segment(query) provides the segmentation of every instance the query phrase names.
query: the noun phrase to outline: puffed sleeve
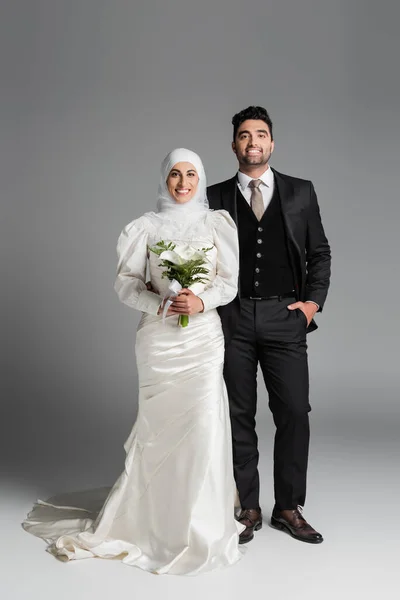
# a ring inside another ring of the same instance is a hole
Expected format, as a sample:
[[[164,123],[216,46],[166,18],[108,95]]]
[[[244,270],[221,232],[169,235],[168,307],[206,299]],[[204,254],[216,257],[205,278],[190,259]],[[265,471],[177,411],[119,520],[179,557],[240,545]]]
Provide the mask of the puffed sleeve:
[[[211,217],[213,232],[214,244],[217,250],[216,276],[211,285],[198,295],[203,302],[205,311],[227,304],[233,300],[237,294],[238,285],[239,255],[238,235],[236,225],[226,210],[218,210],[211,213]]]
[[[160,296],[147,290],[145,283],[147,260],[147,251],[148,232],[141,219],[137,219],[125,227],[119,236],[117,247],[118,261],[117,276],[114,287],[121,301],[127,305],[141,311],[156,315],[162,301]]]

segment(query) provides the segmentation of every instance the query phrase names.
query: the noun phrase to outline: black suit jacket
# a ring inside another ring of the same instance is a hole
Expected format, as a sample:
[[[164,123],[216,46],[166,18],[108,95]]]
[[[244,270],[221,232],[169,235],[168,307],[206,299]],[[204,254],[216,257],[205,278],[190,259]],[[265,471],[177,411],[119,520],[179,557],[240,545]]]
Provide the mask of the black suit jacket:
[[[289,254],[295,281],[297,299],[301,301],[311,300],[319,304],[319,311],[322,311],[329,287],[330,279],[331,254],[329,244],[322,225],[317,198],[312,182],[289,176],[272,169],[274,174],[275,184],[278,188],[282,212],[288,243]],[[231,179],[208,187],[207,192],[210,208],[215,210],[223,209],[229,212],[237,225],[237,179],[236,175]],[[239,293],[235,300],[229,304],[218,309],[221,318],[225,336],[228,340],[232,337],[240,316],[240,288]],[[313,319],[308,328],[309,333],[318,327]]]

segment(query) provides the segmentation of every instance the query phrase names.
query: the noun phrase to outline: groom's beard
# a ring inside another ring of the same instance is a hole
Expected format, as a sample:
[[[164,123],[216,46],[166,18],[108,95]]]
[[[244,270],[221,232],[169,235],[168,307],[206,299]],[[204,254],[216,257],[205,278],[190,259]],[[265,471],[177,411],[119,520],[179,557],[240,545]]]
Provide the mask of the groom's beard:
[[[248,166],[258,166],[267,165],[271,156],[272,152],[267,151],[258,156],[250,156],[244,153],[240,158],[239,163]]]

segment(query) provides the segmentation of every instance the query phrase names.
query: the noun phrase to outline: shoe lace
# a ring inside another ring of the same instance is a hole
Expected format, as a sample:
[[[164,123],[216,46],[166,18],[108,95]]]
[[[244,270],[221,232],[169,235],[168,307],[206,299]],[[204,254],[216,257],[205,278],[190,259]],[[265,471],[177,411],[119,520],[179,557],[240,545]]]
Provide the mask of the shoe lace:
[[[245,509],[240,515],[240,520],[245,519],[249,521],[253,524],[255,523],[254,517],[253,519],[251,516],[251,509]]]
[[[303,506],[299,505],[298,504],[296,511],[301,518],[305,518],[303,516],[303,510],[304,510]]]

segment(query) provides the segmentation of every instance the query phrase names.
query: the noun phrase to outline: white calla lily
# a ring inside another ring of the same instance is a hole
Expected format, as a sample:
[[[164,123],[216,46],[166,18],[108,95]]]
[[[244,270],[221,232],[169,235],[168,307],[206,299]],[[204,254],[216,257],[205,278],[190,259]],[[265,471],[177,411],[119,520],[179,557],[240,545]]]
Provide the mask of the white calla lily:
[[[183,259],[186,260],[192,260],[196,259],[205,258],[205,253],[189,245],[184,245],[186,246],[182,246],[175,248],[175,252]]]
[[[166,260],[176,265],[181,265],[186,261],[175,251],[163,251],[158,257],[162,260]]]
[[[160,258],[163,260],[167,260],[177,265],[181,265],[190,260],[203,259],[205,258],[205,253],[189,245],[177,245],[173,251],[165,251],[160,254]]]

